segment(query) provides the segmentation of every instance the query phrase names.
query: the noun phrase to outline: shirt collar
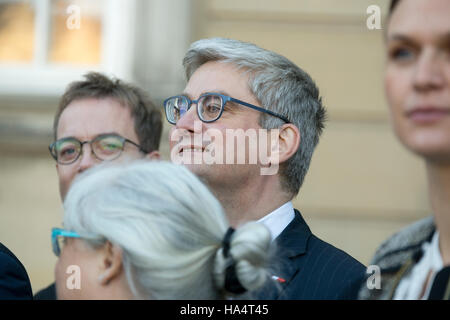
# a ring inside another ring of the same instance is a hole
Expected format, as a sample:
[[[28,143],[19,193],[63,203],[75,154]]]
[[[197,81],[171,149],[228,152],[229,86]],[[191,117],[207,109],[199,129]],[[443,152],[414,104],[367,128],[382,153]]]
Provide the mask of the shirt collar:
[[[262,223],[270,230],[272,237],[272,241],[285,229],[294,218],[295,215],[293,205],[291,201],[289,201],[284,204],[275,210],[265,216],[257,221]]]

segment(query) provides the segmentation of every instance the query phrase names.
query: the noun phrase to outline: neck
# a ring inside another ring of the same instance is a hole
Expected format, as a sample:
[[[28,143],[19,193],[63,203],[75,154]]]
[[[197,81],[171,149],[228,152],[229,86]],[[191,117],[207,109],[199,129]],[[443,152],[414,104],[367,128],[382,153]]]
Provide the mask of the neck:
[[[222,188],[218,189],[213,186],[211,188],[225,210],[231,226],[235,228],[249,221],[255,221],[260,219],[292,199],[286,192],[282,192],[278,176],[265,177],[261,177],[262,183],[251,183],[234,188]]]
[[[439,233],[439,245],[444,265],[450,265],[450,165],[447,164],[427,162],[427,168],[429,188],[429,195],[433,211],[435,216],[436,226]]]

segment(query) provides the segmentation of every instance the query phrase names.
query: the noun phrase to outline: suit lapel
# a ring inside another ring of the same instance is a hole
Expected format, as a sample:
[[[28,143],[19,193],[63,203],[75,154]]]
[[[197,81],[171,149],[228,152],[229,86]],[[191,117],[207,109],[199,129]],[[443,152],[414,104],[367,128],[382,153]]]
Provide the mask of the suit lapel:
[[[295,258],[306,253],[308,240],[311,235],[311,231],[302,217],[299,211],[295,209],[295,217],[291,222],[275,240],[276,246],[275,258],[271,261],[271,270],[273,270],[273,275],[279,277],[279,280],[271,279],[268,281],[277,281],[279,284],[280,290],[267,290],[264,294],[264,299],[278,299],[281,293],[283,294],[291,281],[298,272],[299,268]]]
[[[298,210],[294,209],[295,213],[294,219],[291,222],[275,240],[278,248],[283,249],[281,253],[290,258],[295,257],[306,252],[307,244],[308,240],[312,233]]]

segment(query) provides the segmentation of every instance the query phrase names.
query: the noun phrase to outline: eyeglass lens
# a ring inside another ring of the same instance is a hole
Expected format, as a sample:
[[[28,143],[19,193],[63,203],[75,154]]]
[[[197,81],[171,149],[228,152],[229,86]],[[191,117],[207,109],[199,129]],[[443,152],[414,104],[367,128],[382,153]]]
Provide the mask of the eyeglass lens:
[[[201,97],[198,102],[198,108],[199,116],[200,116],[202,120],[208,121],[212,121],[217,119],[220,115],[223,102],[221,97],[216,95],[207,95]]]
[[[124,145],[124,140],[117,136],[111,135],[106,136],[102,136],[95,139],[90,142],[92,150],[96,157],[102,160],[112,160],[119,156],[123,149]],[[67,139],[62,139],[56,142],[55,147],[55,151],[58,162],[65,164],[74,162],[80,155],[83,143],[78,140],[73,138]]]
[[[213,121],[217,119],[220,115],[223,104],[222,96],[214,95],[204,95],[199,98],[197,104],[198,112],[201,120],[208,121]],[[170,122],[175,123],[187,112],[189,102],[187,98],[183,96],[175,97],[169,99],[166,103],[166,113],[167,117]]]

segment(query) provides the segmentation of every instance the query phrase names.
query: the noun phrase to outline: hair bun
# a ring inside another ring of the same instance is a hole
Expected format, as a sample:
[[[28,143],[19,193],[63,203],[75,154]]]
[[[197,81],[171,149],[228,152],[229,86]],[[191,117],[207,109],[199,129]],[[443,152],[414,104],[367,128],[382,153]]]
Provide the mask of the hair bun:
[[[266,264],[268,260],[271,237],[270,231],[262,223],[254,222],[250,222],[238,228],[235,232],[231,227],[225,234],[222,248],[217,251],[214,269],[214,275],[217,286],[232,294],[241,294],[248,290],[250,291],[258,288],[263,285],[267,277]]]

